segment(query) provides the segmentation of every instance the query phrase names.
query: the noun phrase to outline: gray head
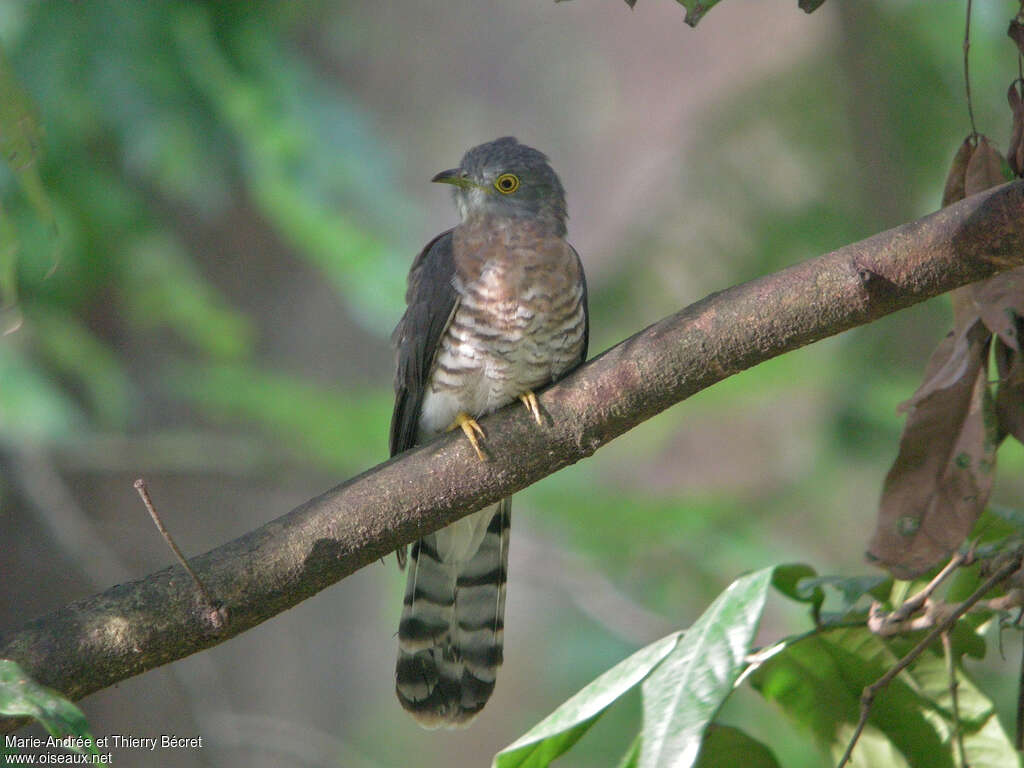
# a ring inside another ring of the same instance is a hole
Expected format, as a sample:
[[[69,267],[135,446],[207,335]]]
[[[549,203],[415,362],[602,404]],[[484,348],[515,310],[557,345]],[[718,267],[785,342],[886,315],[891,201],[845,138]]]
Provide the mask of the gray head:
[[[458,168],[451,169],[437,174],[431,181],[455,185],[454,198],[463,220],[477,214],[532,218],[550,224],[558,234],[564,235],[567,211],[562,184],[543,153],[520,143],[513,137],[503,137],[470,149],[464,156]]]

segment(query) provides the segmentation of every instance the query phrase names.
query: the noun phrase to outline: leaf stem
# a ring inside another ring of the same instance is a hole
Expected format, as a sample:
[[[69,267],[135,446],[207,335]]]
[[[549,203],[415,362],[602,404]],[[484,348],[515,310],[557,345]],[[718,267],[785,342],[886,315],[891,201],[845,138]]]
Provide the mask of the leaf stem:
[[[969,71],[970,27],[972,4],[972,0],[967,0],[966,5],[966,11],[965,32],[963,44],[963,66],[967,107],[971,126],[971,138],[976,145],[978,134],[975,122],[972,100]]]
[[[959,685],[957,677],[956,663],[952,648],[950,634],[947,630],[941,636],[949,681],[949,689],[951,697],[951,705],[953,721],[953,737],[957,746],[960,768],[969,768],[963,738],[963,733],[959,711],[958,689]]]

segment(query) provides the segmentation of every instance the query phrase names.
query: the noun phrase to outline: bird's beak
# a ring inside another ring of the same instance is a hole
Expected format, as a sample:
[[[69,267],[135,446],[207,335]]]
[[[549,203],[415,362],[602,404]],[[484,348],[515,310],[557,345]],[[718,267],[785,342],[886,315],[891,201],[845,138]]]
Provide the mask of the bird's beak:
[[[438,173],[430,180],[435,183],[442,183],[451,184],[459,187],[466,188],[478,186],[468,178],[461,177],[459,168],[454,168]]]

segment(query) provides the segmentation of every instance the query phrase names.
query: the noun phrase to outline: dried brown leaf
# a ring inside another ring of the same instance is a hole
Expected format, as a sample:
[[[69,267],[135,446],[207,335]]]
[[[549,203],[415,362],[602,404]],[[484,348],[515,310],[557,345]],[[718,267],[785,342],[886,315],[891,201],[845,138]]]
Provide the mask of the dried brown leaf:
[[[991,145],[985,136],[981,135],[967,165],[965,177],[965,195],[970,196],[995,186],[1001,185],[1007,180],[1003,172],[1004,159],[1000,152]]]
[[[922,398],[917,392],[901,438],[899,453],[885,480],[877,524],[868,549],[868,556],[887,567],[899,578],[913,578],[945,559],[963,541],[983,509],[991,490],[995,460],[996,430],[994,407],[987,385],[987,357],[990,337],[983,325],[976,323],[965,337],[967,350],[961,374],[950,386],[935,388]],[[957,335],[949,334],[931,356],[923,390],[939,371],[947,368],[956,348]]]
[[[1008,102],[1012,112],[1012,123],[1011,136],[1008,148],[1007,157],[1011,169],[1016,176],[1024,176],[1024,81],[1019,79],[1010,84],[1007,95]]]
[[[951,291],[950,295],[952,303],[954,332],[963,337],[969,329],[980,319],[980,314],[976,305],[971,284]]]
[[[965,195],[965,182],[967,166],[970,160],[974,148],[969,136],[960,146],[955,155],[946,180],[942,201],[942,206],[944,207],[963,199]]]
[[[1024,315],[1024,269],[1017,268],[981,282],[960,288],[951,293],[954,313],[954,329],[958,339],[965,337],[968,331],[979,320],[993,333],[999,336],[1005,344],[1014,349],[1019,349],[1017,318]],[[977,145],[972,151],[965,172],[965,192],[967,196],[1004,183],[1003,158],[984,136],[979,136]]]
[[[1021,351],[1007,346],[998,338],[995,342],[994,355],[999,376],[999,382],[995,403],[998,426],[998,438],[1000,442],[1009,434],[1024,444],[1024,356]],[[1018,325],[1024,325],[1023,320]]]
[[[953,387],[967,375],[968,370],[976,365],[976,344],[988,337],[975,312],[973,323],[957,323],[957,329],[950,332],[933,353],[926,367],[922,383],[909,399],[898,406],[899,412],[911,412],[924,400],[931,396],[935,392]]]
[[[1024,317],[1024,268],[1016,268],[958,290],[968,290],[973,305],[970,310],[974,312],[991,332],[998,335],[1005,345],[1015,350],[1020,350],[1019,327],[1018,319]]]
[[[944,560],[962,542],[983,510],[991,491],[998,434],[996,405],[988,389],[988,351],[994,332],[1009,371],[1020,356],[1018,317],[1024,316],[1024,268],[953,291],[954,329],[938,346],[929,361],[922,384],[902,409],[909,411],[897,457],[885,480],[877,523],[867,554],[901,578],[912,578]],[[955,154],[944,189],[943,206],[1005,182],[1002,157],[984,136],[968,137]],[[1024,418],[1024,388],[1007,384],[1004,397],[1008,432],[1012,428],[1011,415]]]
[[[1021,54],[1024,54],[1024,25],[1017,17],[1011,21],[1007,33],[1016,44]]]

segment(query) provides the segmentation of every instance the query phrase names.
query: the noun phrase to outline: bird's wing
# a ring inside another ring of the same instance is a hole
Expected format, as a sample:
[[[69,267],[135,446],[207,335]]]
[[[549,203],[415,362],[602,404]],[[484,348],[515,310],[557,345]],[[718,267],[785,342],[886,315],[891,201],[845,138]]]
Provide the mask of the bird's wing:
[[[588,352],[589,340],[589,321],[588,290],[586,277],[580,257],[575,247],[569,246],[576,258],[578,266],[580,278],[582,285],[582,294],[581,301],[584,319],[584,325],[581,350],[579,360],[577,364],[581,364],[586,361]]]
[[[390,454],[393,456],[411,447],[415,442],[421,406],[435,355],[444,332],[457,306],[458,296],[453,284],[455,272],[451,229],[431,240],[415,259],[410,270],[406,295],[407,308],[392,336],[392,342],[396,349],[395,401],[390,430]]]

